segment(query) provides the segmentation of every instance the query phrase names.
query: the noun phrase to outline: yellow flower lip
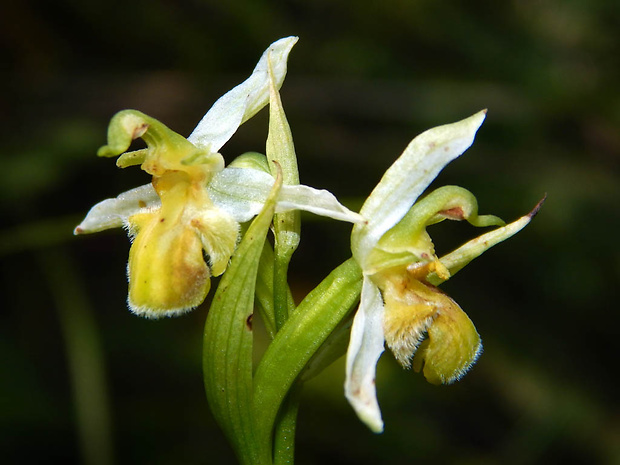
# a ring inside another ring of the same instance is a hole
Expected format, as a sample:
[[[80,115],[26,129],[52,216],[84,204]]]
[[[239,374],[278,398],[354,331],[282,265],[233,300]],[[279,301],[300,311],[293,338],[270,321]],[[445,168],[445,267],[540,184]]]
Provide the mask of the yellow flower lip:
[[[437,288],[418,278],[421,272],[426,273],[436,268],[436,262],[431,262],[415,268],[403,267],[390,270],[384,274],[378,284],[385,302],[384,326],[385,341],[403,368],[410,368],[413,359],[414,370],[419,371],[423,368],[424,374],[428,381],[435,384],[452,382],[461,377],[476,360],[481,350],[480,338],[472,322],[454,300]]]
[[[210,277],[219,275],[224,271],[235,247],[239,229],[238,223],[227,214],[216,207],[210,199],[206,187],[216,173],[222,170],[224,165],[221,155],[206,153],[155,119],[134,110],[124,110],[113,117],[108,132],[108,144],[98,151],[101,156],[120,156],[118,165],[127,166],[140,162],[142,169],[153,176],[152,186],[160,201],[158,207],[138,212],[127,219],[128,228],[133,238],[128,265],[129,290],[128,301],[130,309],[137,314],[154,318],[179,314],[194,308],[203,301],[210,288]],[[135,137],[142,137],[148,148],[133,152],[125,152]],[[204,256],[209,256],[209,263],[205,262]]]
[[[202,256],[203,247],[198,233],[187,224],[166,222],[167,217],[162,217],[160,212],[138,214],[130,219],[133,226],[141,228],[131,247],[128,267],[129,285],[128,304],[134,313],[149,317],[169,316],[186,312],[199,305],[204,299],[210,287],[209,280],[211,273]]]
[[[210,288],[210,277],[219,275],[224,271],[235,247],[239,224],[212,204],[204,187],[200,172],[189,173],[184,171],[167,171],[160,177],[154,177],[153,185],[161,200],[161,207],[153,211],[135,214],[128,219],[130,231],[135,235],[130,252],[128,267],[129,287],[128,304],[134,313],[154,318],[175,315],[191,310],[202,303]],[[205,261],[205,254],[210,258]]]

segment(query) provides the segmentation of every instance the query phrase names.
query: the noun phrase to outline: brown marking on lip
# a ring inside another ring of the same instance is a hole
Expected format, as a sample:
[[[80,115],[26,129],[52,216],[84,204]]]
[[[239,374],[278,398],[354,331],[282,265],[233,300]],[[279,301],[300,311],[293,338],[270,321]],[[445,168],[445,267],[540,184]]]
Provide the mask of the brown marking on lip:
[[[458,206],[445,210],[441,210],[440,214],[454,220],[461,220],[465,219],[465,214],[462,207]]]
[[[247,317],[246,322],[246,326],[249,331],[252,331],[252,326],[253,314],[251,314]]]
[[[132,135],[132,139],[136,139],[140,137],[148,130],[149,126],[147,123],[142,123],[142,124],[134,128]]]

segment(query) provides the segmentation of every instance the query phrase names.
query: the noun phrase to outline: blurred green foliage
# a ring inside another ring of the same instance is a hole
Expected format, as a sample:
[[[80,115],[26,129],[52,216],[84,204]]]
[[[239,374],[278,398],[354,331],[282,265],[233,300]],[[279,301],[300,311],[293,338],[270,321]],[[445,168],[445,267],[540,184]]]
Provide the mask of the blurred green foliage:
[[[92,204],[148,180],[138,169],[118,170],[110,160],[97,159],[94,152],[104,143],[108,119],[118,110],[136,107],[186,136],[217,97],[247,76],[263,48],[279,37],[298,34],[282,96],[295,138],[303,183],[327,189],[358,206],[411,138],[426,128],[464,118],[485,107],[490,111],[473,147],[440,175],[435,185],[460,184],[477,194],[482,213],[495,213],[510,221],[526,212],[547,192],[544,210],[524,232],[480,258],[444,287],[469,314],[485,341],[485,353],[469,375],[452,387],[429,386],[420,375],[401,370],[387,354],[379,365],[378,390],[386,425],[385,434],[375,437],[357,420],[342,395],[343,367],[339,362],[307,386],[301,405],[297,463],[396,464],[430,461],[455,464],[618,463],[620,459],[620,416],[617,403],[618,313],[617,297],[620,271],[618,246],[620,183],[620,4],[610,0],[445,1],[413,0],[363,1],[133,1],[49,2],[26,0],[4,6],[0,21],[2,59],[0,109],[1,308],[0,345],[4,374],[0,389],[0,440],[3,463],[134,463],[167,464],[232,463],[232,454],[209,414],[202,387],[200,353],[206,305],[183,318],[160,321],[139,320],[125,309],[125,263],[129,244],[121,230],[80,239],[71,236],[72,228]],[[294,290],[300,297],[349,255],[348,225],[307,221],[293,265]],[[267,129],[265,113],[244,126],[222,152],[228,160],[246,150],[263,150]],[[446,251],[476,233],[460,223],[431,228],[439,251]]]

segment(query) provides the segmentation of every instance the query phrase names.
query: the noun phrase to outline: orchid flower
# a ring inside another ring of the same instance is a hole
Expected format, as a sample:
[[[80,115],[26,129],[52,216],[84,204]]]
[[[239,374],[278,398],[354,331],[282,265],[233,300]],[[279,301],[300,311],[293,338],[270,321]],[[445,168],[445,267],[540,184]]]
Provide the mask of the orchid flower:
[[[237,167],[224,168],[224,159],[218,151],[232,136],[241,124],[253,116],[270,101],[270,82],[280,89],[286,74],[287,58],[298,38],[288,37],[275,42],[265,51],[250,77],[220,98],[206,114],[187,140],[158,121],[135,110],[122,110],[112,118],[108,131],[108,144],[99,150],[98,155],[108,157],[121,155],[116,162],[119,167],[138,165],[153,177],[152,182],[96,204],[75,229],[75,234],[90,233],[121,226],[126,228],[132,240],[127,270],[129,282],[128,305],[133,313],[152,318],[181,314],[201,304],[210,289],[210,277],[221,275],[226,269],[239,237],[239,223],[248,221],[260,212],[275,181],[269,173],[256,169]],[[281,190],[276,207],[277,212],[299,209],[345,221],[360,222],[362,217],[341,205],[331,193],[301,185],[286,185]],[[131,143],[136,137],[146,141],[147,148],[127,153]]]
[[[374,433],[383,431],[383,423],[376,395],[375,382],[376,365],[386,343],[403,367],[423,372],[428,381],[435,384],[452,382],[464,375],[476,360],[482,349],[480,338],[472,322],[456,302],[436,287],[489,248],[513,235],[528,224],[540,205],[531,213],[508,225],[493,215],[478,216],[476,198],[465,189],[453,185],[439,188],[420,200],[416,200],[445,166],[464,152],[473,142],[475,134],[485,118],[485,110],[459,122],[430,129],[414,139],[383,177],[364,204],[360,212],[368,222],[354,225],[352,233],[352,254],[362,269],[363,277],[360,305],[353,322],[346,363],[345,394],[359,417]],[[445,219],[466,220],[474,226],[502,226],[471,241],[444,257],[438,258],[426,228]]]

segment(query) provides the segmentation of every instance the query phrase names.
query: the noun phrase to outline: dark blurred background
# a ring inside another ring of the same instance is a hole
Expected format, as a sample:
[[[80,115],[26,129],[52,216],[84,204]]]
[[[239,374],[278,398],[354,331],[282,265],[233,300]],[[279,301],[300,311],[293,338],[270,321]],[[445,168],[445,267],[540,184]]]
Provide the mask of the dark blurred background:
[[[513,220],[530,210],[546,192],[549,198],[535,221],[516,237],[485,254],[443,287],[468,313],[482,335],[486,350],[473,370],[457,385],[437,387],[427,384],[421,375],[401,370],[388,353],[379,364],[377,384],[387,430],[374,436],[358,421],[342,395],[343,360],[306,386],[300,412],[297,446],[299,464],[398,464],[427,462],[453,464],[620,464],[620,419],[617,396],[620,255],[618,251],[620,148],[620,6],[613,0],[435,1],[425,0],[343,1],[59,1],[22,0],[4,5],[0,13],[1,81],[0,105],[1,325],[0,442],[2,463],[169,464],[235,463],[231,451],[214,423],[204,399],[201,375],[201,339],[207,305],[182,318],[148,322],[127,311],[125,269],[129,242],[121,230],[76,239],[71,231],[92,204],[149,180],[139,169],[118,170],[112,160],[95,157],[112,114],[124,108],[139,109],[186,136],[218,96],[246,78],[267,45],[280,37],[298,34],[282,96],[295,139],[303,183],[331,190],[355,209],[414,135],[430,127],[462,119],[486,107],[490,111],[473,147],[444,171],[434,185],[460,184],[477,194],[482,212]],[[301,246],[294,259],[292,285],[299,299],[349,254],[349,226],[306,218]],[[246,150],[264,150],[268,119],[265,112],[242,127],[223,152],[228,161]],[[431,230],[439,251],[447,251],[479,233],[467,225],[442,223]]]

